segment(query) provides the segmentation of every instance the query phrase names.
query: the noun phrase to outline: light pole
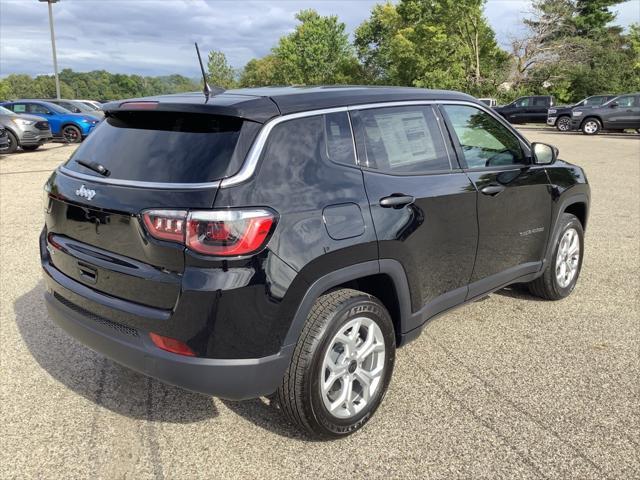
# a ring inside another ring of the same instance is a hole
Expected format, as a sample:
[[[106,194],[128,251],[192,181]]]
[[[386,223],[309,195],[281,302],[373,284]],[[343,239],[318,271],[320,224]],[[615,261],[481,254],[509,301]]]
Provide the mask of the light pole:
[[[49,22],[50,28],[51,40],[52,46],[53,62],[55,79],[56,93],[56,98],[60,100],[60,89],[58,73],[57,61],[54,30],[53,19],[52,4],[57,2],[60,0],[39,0],[40,2],[44,2],[48,3]]]

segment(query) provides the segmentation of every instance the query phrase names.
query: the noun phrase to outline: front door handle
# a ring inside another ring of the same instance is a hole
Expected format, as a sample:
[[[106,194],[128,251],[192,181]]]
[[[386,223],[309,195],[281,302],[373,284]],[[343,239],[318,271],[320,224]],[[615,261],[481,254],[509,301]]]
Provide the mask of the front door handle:
[[[389,196],[381,198],[380,201],[380,206],[384,208],[393,208],[398,209],[404,206],[411,204],[415,201],[415,197],[409,195],[399,194],[394,194]]]
[[[504,191],[505,190],[505,186],[501,185],[491,185],[484,187],[479,191],[482,193],[486,195],[495,196]]]

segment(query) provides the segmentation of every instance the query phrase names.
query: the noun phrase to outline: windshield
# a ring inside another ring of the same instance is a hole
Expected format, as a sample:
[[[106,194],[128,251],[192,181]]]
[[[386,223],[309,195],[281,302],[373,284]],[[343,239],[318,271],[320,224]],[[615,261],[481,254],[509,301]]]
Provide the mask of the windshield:
[[[72,112],[65,108],[55,104],[46,102],[42,104],[42,105],[58,114],[65,114],[72,113]]]
[[[79,103],[81,103],[86,106],[91,110],[93,111],[100,110],[97,106],[89,102],[85,101],[79,101]]]
[[[76,160],[98,163],[110,171],[109,178],[148,182],[173,183],[198,183],[216,180],[236,172],[229,170],[239,163],[234,155],[244,157],[245,152],[241,152],[235,147],[247,145],[249,135],[252,140],[260,125],[253,122],[246,122],[239,118],[204,114],[188,114],[176,112],[119,112],[110,114],[79,147],[66,164],[67,168],[88,175],[97,175],[94,171],[79,164]]]
[[[15,113],[8,109],[4,107],[0,106],[0,115],[16,115]]]
[[[78,101],[76,102],[68,102],[75,107],[77,107],[80,111],[88,113],[93,113],[94,109],[91,108],[84,104],[84,103]]]

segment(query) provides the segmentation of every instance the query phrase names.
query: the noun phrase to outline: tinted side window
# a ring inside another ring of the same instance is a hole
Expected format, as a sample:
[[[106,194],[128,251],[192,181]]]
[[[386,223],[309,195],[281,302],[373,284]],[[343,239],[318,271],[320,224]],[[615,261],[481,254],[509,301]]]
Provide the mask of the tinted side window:
[[[50,113],[48,108],[45,107],[37,104],[27,104],[27,109],[29,113],[38,114],[46,114]]]
[[[525,107],[530,105],[531,100],[529,97],[525,97],[516,101],[516,106],[519,107]]]
[[[620,97],[616,100],[618,104],[619,107],[630,107],[634,105],[635,96],[625,96],[624,97]]]
[[[385,108],[359,111],[363,132],[365,152],[365,166],[394,174],[416,174],[447,170],[451,168],[449,159],[442,134],[434,113],[431,107],[419,106]]]
[[[352,165],[356,165],[353,139],[348,114],[345,112],[324,115],[324,125],[327,157],[334,162]]]
[[[460,143],[468,168],[479,168],[497,166],[501,166],[524,163],[524,157],[520,143],[517,137],[510,132],[505,126],[488,114],[474,107],[458,105],[443,105],[444,110],[447,114]]]
[[[536,106],[547,106],[549,102],[548,103],[548,99],[542,98],[535,98],[534,101],[533,105]]]

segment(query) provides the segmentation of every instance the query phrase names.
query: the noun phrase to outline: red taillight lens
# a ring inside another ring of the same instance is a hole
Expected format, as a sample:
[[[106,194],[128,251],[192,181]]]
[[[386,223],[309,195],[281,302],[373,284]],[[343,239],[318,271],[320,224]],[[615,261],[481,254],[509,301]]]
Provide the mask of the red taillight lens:
[[[147,229],[152,236],[158,239],[182,243],[184,242],[187,211],[161,210],[149,210],[143,213],[143,220]]]
[[[157,239],[182,243],[192,250],[201,254],[219,256],[238,256],[253,253],[263,247],[276,222],[276,215],[268,209],[241,209],[198,211],[189,212],[185,211],[163,210],[146,210],[142,215],[143,221],[150,234]]]
[[[244,255],[255,252],[263,246],[275,223],[275,216],[272,212],[262,209],[254,209],[250,210],[198,211],[190,213],[187,221],[186,246],[192,250],[203,254],[221,256],[235,256]]]
[[[176,354],[188,356],[195,356],[195,354],[188,345],[183,342],[179,340],[167,337],[162,336],[154,333],[149,333],[150,337],[155,345],[159,348]]]

